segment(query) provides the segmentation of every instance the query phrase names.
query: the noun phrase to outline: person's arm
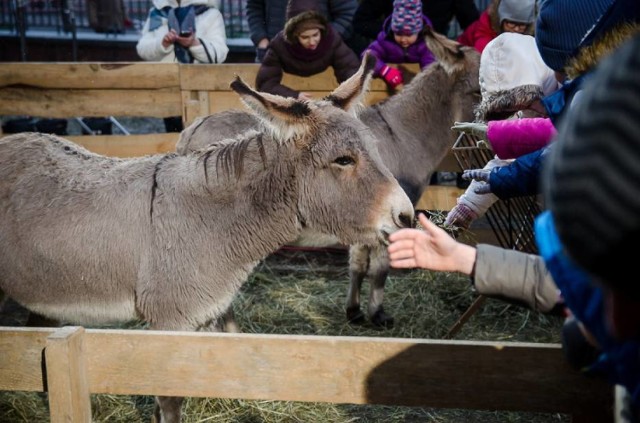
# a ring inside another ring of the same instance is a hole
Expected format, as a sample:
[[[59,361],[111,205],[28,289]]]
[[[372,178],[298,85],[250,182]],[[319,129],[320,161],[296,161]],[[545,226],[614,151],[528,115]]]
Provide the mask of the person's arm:
[[[486,137],[496,155],[501,159],[509,159],[518,157],[535,151],[547,145],[553,138],[557,132],[553,124],[549,118],[523,118],[521,119],[512,119],[489,121],[487,125]]]
[[[543,312],[550,312],[561,300],[560,293],[545,265],[542,257],[536,255],[485,244],[478,244],[473,282],[474,287],[478,293],[494,297],[501,298],[525,304],[531,309]]]
[[[168,35],[169,31],[166,21],[159,27],[152,31],[149,30],[149,19],[147,19],[142,30],[141,36],[136,45],[136,51],[141,58],[146,61],[162,61],[165,57],[173,52],[174,48],[173,43],[172,43],[165,47],[163,44],[163,38]]]
[[[195,34],[196,41],[189,48],[190,53],[196,62],[203,63],[223,63],[226,59],[229,49],[226,43],[226,35],[223,17],[219,10],[214,8],[211,8],[204,13],[196,17],[196,30]]]
[[[358,6],[358,0],[330,0],[328,4],[331,24],[334,28],[345,40],[350,38],[353,33],[353,19]]]
[[[247,0],[246,5],[246,15],[250,33],[250,37],[254,45],[258,47],[260,43],[264,44],[264,40],[268,41],[267,25],[265,13],[265,0]]]
[[[344,41],[340,41],[340,42],[333,51],[333,61],[332,65],[336,79],[340,83],[344,82],[350,77],[357,72],[360,66],[361,62],[352,49],[348,47]]]
[[[480,244],[477,248],[458,242],[442,229],[428,220],[424,214],[419,214],[419,220],[424,229],[402,229],[390,235],[388,250],[391,266],[397,268],[422,268],[434,271],[454,271],[471,276],[477,293],[524,303],[533,309],[545,312],[551,311],[560,300],[559,292],[548,272],[541,257],[517,251],[484,244]]]
[[[292,89],[282,84],[283,70],[278,56],[272,48],[267,50],[267,51],[258,71],[256,78],[256,90],[287,97],[298,98],[299,92]]]

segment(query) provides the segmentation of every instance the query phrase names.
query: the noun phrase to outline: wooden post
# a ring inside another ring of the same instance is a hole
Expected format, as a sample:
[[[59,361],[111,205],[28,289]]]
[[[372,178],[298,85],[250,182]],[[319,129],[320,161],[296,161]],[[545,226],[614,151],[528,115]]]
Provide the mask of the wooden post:
[[[47,344],[45,350],[45,359],[51,423],[74,422],[91,422],[91,409],[90,398],[85,367],[85,359],[83,345],[84,328],[69,326],[56,331],[47,338]]]

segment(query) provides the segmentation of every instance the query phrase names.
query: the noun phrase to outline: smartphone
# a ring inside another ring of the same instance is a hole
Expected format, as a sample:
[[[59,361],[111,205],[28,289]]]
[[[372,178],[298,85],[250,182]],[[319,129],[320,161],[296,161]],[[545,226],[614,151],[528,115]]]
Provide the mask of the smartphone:
[[[181,31],[179,34],[180,37],[190,37],[192,35],[192,31]]]

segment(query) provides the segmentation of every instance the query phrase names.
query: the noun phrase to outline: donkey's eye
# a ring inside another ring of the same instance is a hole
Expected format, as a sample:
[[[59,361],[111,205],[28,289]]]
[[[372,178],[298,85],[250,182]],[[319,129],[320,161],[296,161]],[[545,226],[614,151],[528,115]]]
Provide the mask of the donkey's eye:
[[[341,156],[336,159],[335,159],[334,163],[335,163],[341,166],[346,166],[355,164],[355,160],[352,157],[348,156]]]

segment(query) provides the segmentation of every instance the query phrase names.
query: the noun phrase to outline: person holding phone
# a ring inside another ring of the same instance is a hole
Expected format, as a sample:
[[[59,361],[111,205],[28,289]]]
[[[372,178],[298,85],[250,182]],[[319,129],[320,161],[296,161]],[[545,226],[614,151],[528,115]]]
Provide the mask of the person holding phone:
[[[219,9],[220,0],[153,0],[153,6],[143,27],[141,37],[136,46],[138,55],[145,61],[170,62],[205,64],[211,64],[222,63],[226,60],[229,49],[226,43],[226,35],[223,17]],[[165,128],[167,132],[178,132],[182,130],[183,126],[181,117],[170,117],[165,119]]]
[[[220,0],[153,0],[153,6],[143,27],[141,36],[136,47],[139,56],[146,61],[174,62],[187,63],[223,63],[226,59],[229,49],[226,43],[226,37],[224,20],[219,8]]]

